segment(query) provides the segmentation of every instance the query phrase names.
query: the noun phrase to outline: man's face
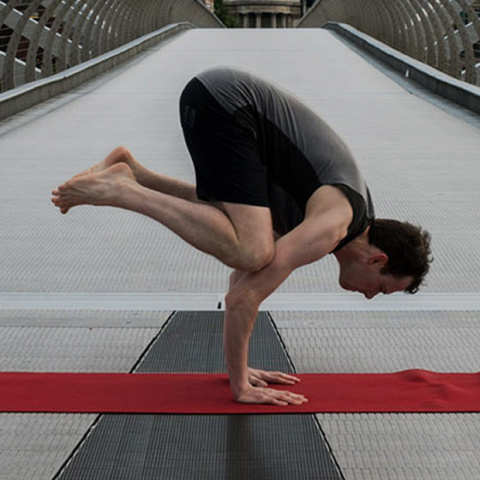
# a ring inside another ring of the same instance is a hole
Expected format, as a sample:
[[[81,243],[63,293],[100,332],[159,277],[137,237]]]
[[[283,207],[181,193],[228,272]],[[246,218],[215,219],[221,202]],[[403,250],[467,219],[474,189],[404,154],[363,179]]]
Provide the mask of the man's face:
[[[339,282],[341,287],[346,290],[362,293],[367,299],[371,299],[380,293],[387,294],[393,293],[399,291],[403,291],[413,282],[413,277],[409,276],[405,277],[395,277],[390,274],[382,274],[381,271],[384,265],[382,262],[376,262],[366,263],[356,262],[341,266]]]

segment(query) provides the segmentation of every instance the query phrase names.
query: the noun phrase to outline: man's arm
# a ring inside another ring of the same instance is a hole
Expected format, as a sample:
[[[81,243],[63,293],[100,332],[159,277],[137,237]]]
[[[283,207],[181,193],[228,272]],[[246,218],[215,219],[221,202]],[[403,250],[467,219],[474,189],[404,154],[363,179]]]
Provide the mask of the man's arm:
[[[344,211],[337,215],[334,208],[308,216],[298,227],[277,241],[275,257],[271,264],[260,271],[245,275],[238,280],[226,296],[226,305],[224,335],[225,354],[232,391],[237,401],[245,403],[269,403],[280,405],[303,403],[305,400],[303,396],[283,391],[255,387],[250,383],[247,363],[249,339],[260,304],[266,298],[297,268],[320,259],[329,253],[345,234],[346,225],[348,225],[348,215]],[[281,383],[292,383],[287,380]]]

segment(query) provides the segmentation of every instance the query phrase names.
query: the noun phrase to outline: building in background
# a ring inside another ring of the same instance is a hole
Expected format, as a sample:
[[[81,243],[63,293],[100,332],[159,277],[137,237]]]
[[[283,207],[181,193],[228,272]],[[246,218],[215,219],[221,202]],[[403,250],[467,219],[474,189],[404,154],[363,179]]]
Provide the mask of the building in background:
[[[200,0],[202,4],[203,2],[207,7],[207,8],[213,12],[214,10],[214,0]]]
[[[224,0],[223,2],[229,13],[237,19],[237,23],[240,28],[293,28],[304,12],[305,0]]]

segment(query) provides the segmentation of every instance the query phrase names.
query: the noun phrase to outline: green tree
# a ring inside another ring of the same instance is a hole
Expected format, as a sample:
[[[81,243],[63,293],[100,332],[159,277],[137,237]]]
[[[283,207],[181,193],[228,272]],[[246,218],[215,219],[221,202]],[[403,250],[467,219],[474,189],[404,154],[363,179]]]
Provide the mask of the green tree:
[[[214,0],[214,12],[217,16],[224,24],[228,28],[234,28],[238,27],[238,23],[237,19],[232,16],[228,11],[223,2],[223,0]]]

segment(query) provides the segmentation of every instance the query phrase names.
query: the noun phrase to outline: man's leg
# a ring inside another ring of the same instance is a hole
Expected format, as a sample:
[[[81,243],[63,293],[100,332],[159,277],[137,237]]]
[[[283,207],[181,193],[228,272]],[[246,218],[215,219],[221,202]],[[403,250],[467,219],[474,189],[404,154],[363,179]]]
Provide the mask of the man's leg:
[[[147,188],[191,201],[199,201],[196,192],[195,185],[178,179],[157,173],[148,169],[139,162],[136,159],[129,149],[120,145],[113,150],[99,163],[74,177],[82,176],[93,173],[98,173],[118,163],[124,163],[129,166],[137,182]]]
[[[161,223],[199,250],[212,255],[228,266],[245,271],[257,271],[272,261],[274,254],[273,230],[270,209],[263,207],[223,203],[224,211],[210,204],[194,202],[145,187],[136,178],[130,167],[125,163],[120,162],[104,169],[90,170],[74,177],[52,192],[53,196],[52,202],[65,214],[72,207],[79,205],[102,205],[122,208],[143,214]],[[177,192],[183,190],[179,185]],[[184,192],[189,192],[187,187]]]

